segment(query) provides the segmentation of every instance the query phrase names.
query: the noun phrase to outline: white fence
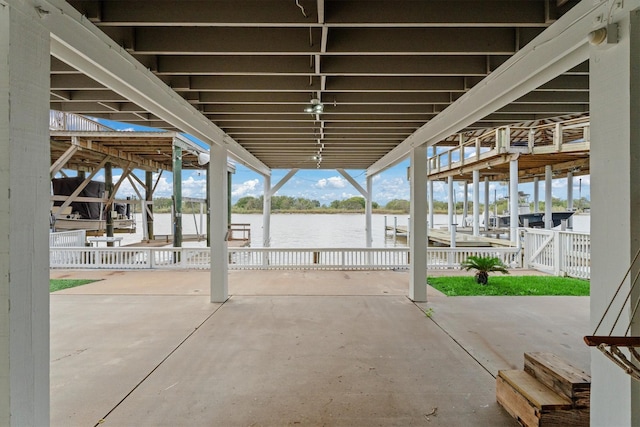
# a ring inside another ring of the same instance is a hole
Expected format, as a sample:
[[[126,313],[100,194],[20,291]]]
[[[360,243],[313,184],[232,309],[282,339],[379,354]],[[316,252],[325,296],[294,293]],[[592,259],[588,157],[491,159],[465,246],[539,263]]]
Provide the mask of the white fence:
[[[210,250],[206,248],[125,248],[118,247],[109,248],[75,247],[77,248],[50,248],[50,268],[82,269],[112,269],[116,270],[131,269],[152,269],[156,268],[169,269],[208,269],[210,265]]]
[[[532,268],[559,276],[567,276],[584,279],[590,279],[590,237],[588,233],[535,229],[520,229],[524,250],[523,267]]]
[[[49,244],[50,248],[67,247],[78,247],[85,246],[86,238],[86,230],[72,230],[74,231],[56,232],[51,232],[50,235]]]
[[[409,248],[330,248],[316,249],[252,248],[230,248],[228,252],[230,270],[300,269],[345,270],[368,270],[405,269],[409,267]],[[51,247],[50,252],[50,268],[89,269],[150,269],[154,268],[203,269],[210,269],[210,250],[206,248],[133,248]],[[458,268],[461,262],[471,255],[486,255],[499,256],[507,265],[518,266],[519,252],[516,248],[438,248],[429,248],[427,255],[428,267],[434,269]]]
[[[457,248],[439,247],[429,248],[427,252],[427,264],[429,269],[446,269],[459,268],[460,264],[470,256],[494,256],[500,258],[507,266],[531,268],[556,275],[590,279],[590,234],[582,233],[525,228],[520,230],[523,251],[517,248]],[[99,248],[85,247],[84,231],[71,231],[50,234],[50,268],[93,269],[150,269],[155,268],[210,269],[210,248],[151,248],[129,247]],[[256,248],[228,248],[229,270],[301,269],[354,270],[408,269],[410,263],[410,253],[408,248]]]

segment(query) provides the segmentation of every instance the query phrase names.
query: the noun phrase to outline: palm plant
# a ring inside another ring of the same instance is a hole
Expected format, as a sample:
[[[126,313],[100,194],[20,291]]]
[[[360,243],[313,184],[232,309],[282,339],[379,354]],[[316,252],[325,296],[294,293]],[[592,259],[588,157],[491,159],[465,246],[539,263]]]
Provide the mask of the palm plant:
[[[476,270],[475,279],[478,284],[485,285],[488,283],[489,272],[500,272],[504,274],[509,274],[507,267],[499,258],[487,256],[483,257],[479,256],[469,256],[460,266],[467,271],[472,269]]]

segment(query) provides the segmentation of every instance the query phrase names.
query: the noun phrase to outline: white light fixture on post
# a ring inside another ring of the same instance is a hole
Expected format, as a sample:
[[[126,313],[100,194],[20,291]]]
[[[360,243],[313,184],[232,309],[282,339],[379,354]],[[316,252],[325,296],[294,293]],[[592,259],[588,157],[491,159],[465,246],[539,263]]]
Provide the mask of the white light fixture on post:
[[[197,155],[198,163],[200,166],[205,165],[210,162],[210,157],[209,153],[201,152]]]

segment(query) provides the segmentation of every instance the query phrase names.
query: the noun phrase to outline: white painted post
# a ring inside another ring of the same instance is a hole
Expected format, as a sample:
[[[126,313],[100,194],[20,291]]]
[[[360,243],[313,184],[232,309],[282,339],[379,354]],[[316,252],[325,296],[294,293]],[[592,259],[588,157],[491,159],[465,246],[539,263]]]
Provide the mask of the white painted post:
[[[573,211],[573,172],[569,171],[567,174],[567,211]],[[573,226],[572,217],[568,217],[567,224],[568,228],[572,230]]]
[[[211,271],[210,298],[211,302],[225,302],[228,298],[228,250],[226,238],[228,227],[227,181],[228,177],[227,170],[227,152],[225,148],[214,143],[210,148],[210,158],[208,175],[210,182],[210,196],[212,201],[223,201],[219,203],[211,203],[210,228],[211,233],[210,246]]]
[[[49,216],[50,169],[49,116],[49,61],[50,32],[43,27],[36,9],[25,1],[0,2],[0,336],[0,426],[36,426],[49,425],[49,235],[48,224],[44,219]]]
[[[371,249],[372,245],[372,196],[373,180],[373,176],[366,176],[366,193],[367,193],[365,209],[366,223],[365,227],[366,229],[366,247]]]
[[[453,177],[449,176],[447,179],[448,185],[448,227],[450,231],[451,225],[454,221],[454,214],[455,206],[453,201],[454,199],[454,186]]]
[[[490,195],[490,186],[489,177],[485,177],[484,180],[484,216],[485,231],[489,231],[489,217]]]
[[[271,178],[268,174],[263,176],[264,181],[263,188],[263,247],[270,247],[270,224],[271,202]],[[265,260],[267,256],[265,251],[264,256]]]
[[[533,185],[534,195],[534,202],[533,211],[535,212],[539,212],[539,177],[535,176],[537,177],[534,177]]]
[[[365,231],[366,247],[371,247],[372,242],[371,226],[372,204],[372,181],[373,175],[367,176],[366,183],[367,190],[365,189],[350,175],[342,168],[338,168],[337,171],[365,198]],[[293,169],[283,180],[288,180],[298,169]],[[278,186],[280,186],[279,182]]]
[[[590,115],[591,145],[590,160],[591,182],[591,293],[590,301],[591,327],[595,328],[640,246],[638,238],[640,234],[640,158],[638,150],[640,146],[640,122],[638,118],[640,95],[640,55],[638,55],[640,35],[640,10],[629,12],[619,11],[616,19],[619,27],[617,44],[590,47]],[[635,381],[594,348],[591,354],[591,426],[640,426],[640,382]],[[631,320],[632,312],[639,298],[638,292],[634,292],[627,306],[622,311],[619,326],[612,335],[621,335]],[[612,326],[612,317],[607,317],[599,331],[602,335],[608,334]],[[631,324],[630,336],[640,336],[640,324],[636,318]],[[629,277],[623,284],[621,294],[626,295],[632,282]],[[639,269],[636,265],[631,271],[630,277],[635,277]],[[619,302],[612,310],[617,314],[620,308]]]
[[[462,215],[463,221],[463,227],[467,227],[468,207],[468,191],[469,187],[467,181],[464,181],[463,186],[463,194],[464,192],[463,201],[463,211]]]
[[[545,229],[553,229],[552,206],[552,165],[546,165],[545,168]]]
[[[479,206],[480,202],[479,188],[480,170],[474,170],[473,173],[473,236],[479,236],[480,221],[479,218]]]
[[[511,160],[509,165],[510,175],[510,182],[509,180],[510,188],[510,240],[515,243],[519,242],[517,233],[519,217],[518,201],[518,159],[515,160]]]
[[[457,228],[457,224],[453,223],[455,224],[451,224],[450,229],[450,246],[451,248],[455,248],[456,246],[456,240]]]
[[[434,198],[433,189],[434,185],[432,180],[428,180],[428,209],[429,213],[428,220],[428,226],[432,228],[434,228]]]
[[[411,259],[410,270],[409,298],[414,301],[419,302],[423,302],[427,301],[427,288],[426,284],[427,274],[427,229],[426,212],[427,204],[426,199],[427,187],[426,183],[427,179],[426,168],[426,146],[423,145],[412,149],[410,158],[411,164],[410,172],[411,176],[410,220],[409,225],[410,232],[409,236],[410,254]]]
[[[559,231],[552,230],[553,258],[553,267],[555,276],[561,276],[561,257],[560,250],[561,244],[559,236],[561,235]]]

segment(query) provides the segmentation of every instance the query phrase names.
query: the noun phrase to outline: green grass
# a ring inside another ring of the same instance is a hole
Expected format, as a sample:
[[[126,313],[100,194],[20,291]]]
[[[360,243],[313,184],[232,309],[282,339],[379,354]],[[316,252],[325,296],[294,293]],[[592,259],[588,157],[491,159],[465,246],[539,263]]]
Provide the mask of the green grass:
[[[428,284],[448,296],[588,296],[590,288],[589,281],[579,279],[550,276],[502,276],[490,275],[488,284],[484,286],[476,283],[474,275],[457,277],[428,277]]]
[[[50,292],[55,292],[64,289],[71,288],[83,285],[94,282],[97,280],[87,279],[50,279]]]

